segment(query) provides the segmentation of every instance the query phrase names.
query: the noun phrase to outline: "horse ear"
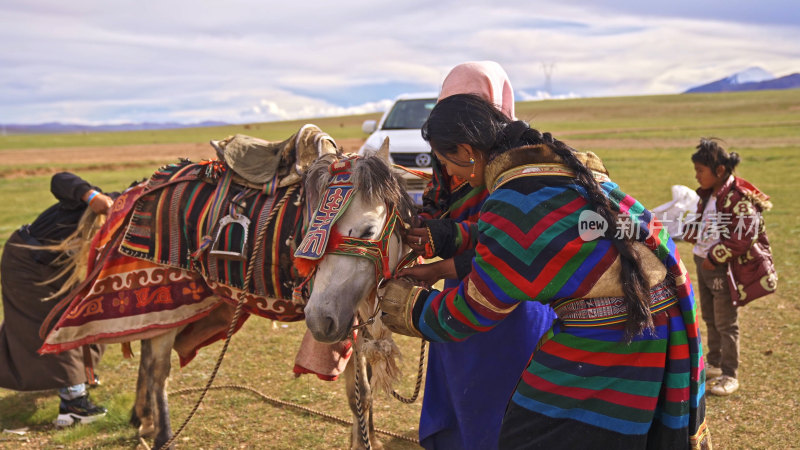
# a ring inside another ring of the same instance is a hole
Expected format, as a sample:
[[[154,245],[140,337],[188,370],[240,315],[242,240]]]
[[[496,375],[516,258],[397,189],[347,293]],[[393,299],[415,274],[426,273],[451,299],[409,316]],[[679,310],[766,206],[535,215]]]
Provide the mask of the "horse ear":
[[[387,136],[384,140],[381,146],[376,153],[376,156],[390,164],[389,153],[389,137]]]

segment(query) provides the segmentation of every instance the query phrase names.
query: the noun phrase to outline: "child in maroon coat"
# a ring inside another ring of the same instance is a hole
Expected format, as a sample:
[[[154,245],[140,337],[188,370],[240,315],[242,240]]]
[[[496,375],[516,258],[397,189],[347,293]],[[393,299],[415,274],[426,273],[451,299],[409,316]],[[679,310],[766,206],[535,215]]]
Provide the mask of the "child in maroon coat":
[[[737,371],[739,363],[739,333],[737,308],[776,290],[777,278],[761,212],[772,207],[767,196],[750,183],[732,174],[741,159],[736,152],[729,153],[713,139],[702,139],[692,157],[699,186],[697,192],[700,197],[697,214],[698,221],[691,224],[684,237],[695,244],[693,251],[697,269],[697,280],[694,286],[699,294],[702,316],[707,326],[708,352],[706,356],[708,384],[708,392],[715,395],[729,395],[738,389]]]

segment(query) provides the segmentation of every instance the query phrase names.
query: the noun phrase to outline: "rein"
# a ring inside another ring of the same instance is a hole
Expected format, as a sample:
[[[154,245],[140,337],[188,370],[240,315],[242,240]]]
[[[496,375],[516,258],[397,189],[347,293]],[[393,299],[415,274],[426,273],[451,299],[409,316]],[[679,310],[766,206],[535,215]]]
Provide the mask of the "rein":
[[[360,380],[362,357],[360,350],[362,339],[356,339],[357,331],[364,329],[365,335],[370,333],[367,327],[373,324],[381,311],[377,297],[378,290],[400,269],[415,262],[417,258],[413,251],[401,257],[393,271],[390,266],[389,249],[390,241],[398,226],[407,228],[395,206],[391,207],[378,239],[367,239],[343,236],[329,249],[328,244],[335,222],[346,210],[350,203],[354,190],[352,179],[352,166],[359,156],[352,156],[333,163],[329,168],[331,178],[310,221],[308,230],[295,253],[295,258],[304,258],[318,263],[327,254],[334,254],[367,258],[374,263],[376,284],[367,298],[374,306],[373,311],[365,321],[352,325],[348,332],[354,342],[356,407],[362,441],[366,449],[371,449],[365,416],[367,412],[362,409]],[[424,360],[425,340],[421,343],[420,363],[415,391],[411,398],[406,398],[392,391],[392,396],[405,403],[413,403],[416,399],[420,389]],[[300,285],[295,290],[295,297],[299,296],[307,283],[314,277],[319,264],[316,264]],[[402,237],[400,236],[400,247],[402,250]]]
[[[360,329],[372,324],[380,311],[376,299],[377,289],[398,270],[414,262],[416,258],[411,251],[401,259],[393,270],[389,265],[389,243],[398,226],[407,228],[396,207],[392,207],[377,239],[370,239],[342,236],[334,246],[328,249],[328,242],[336,221],[348,208],[355,189],[352,180],[353,163],[358,160],[360,156],[350,156],[330,164],[329,171],[331,178],[310,221],[308,229],[295,254],[295,258],[303,258],[318,262],[327,254],[334,254],[366,258],[374,264],[377,284],[368,297],[375,305],[373,312],[367,320],[362,323],[352,326],[351,331]],[[295,297],[300,296],[303,288],[312,280],[316,270],[316,266],[295,290]]]
[[[360,329],[372,324],[377,316],[381,311],[376,300],[378,290],[381,289],[386,281],[392,278],[394,273],[403,268],[414,264],[417,258],[413,251],[407,254],[400,260],[392,273],[390,273],[389,277],[385,277],[377,276],[378,281],[375,288],[374,287],[370,294],[369,299],[374,305],[374,310],[365,322],[352,326],[351,331]],[[377,269],[377,261],[376,263],[376,271]],[[346,253],[338,253],[341,254],[348,254]]]
[[[318,262],[327,254],[335,254],[362,257],[371,260],[375,267],[376,279],[380,283],[392,277],[396,270],[408,264],[415,259],[411,253],[402,258],[394,271],[389,265],[389,242],[398,225],[404,228],[408,227],[403,221],[396,207],[392,207],[384,224],[382,231],[377,239],[366,239],[344,236],[331,248],[326,248],[335,222],[346,210],[350,203],[354,190],[352,179],[352,165],[360,156],[351,156],[331,164],[329,170],[331,178],[310,221],[308,229],[294,256]],[[300,291],[314,276],[316,269],[315,267],[295,291],[295,296],[300,295]],[[373,321],[378,312],[376,303],[376,311],[369,320]],[[374,290],[371,297],[375,295]]]

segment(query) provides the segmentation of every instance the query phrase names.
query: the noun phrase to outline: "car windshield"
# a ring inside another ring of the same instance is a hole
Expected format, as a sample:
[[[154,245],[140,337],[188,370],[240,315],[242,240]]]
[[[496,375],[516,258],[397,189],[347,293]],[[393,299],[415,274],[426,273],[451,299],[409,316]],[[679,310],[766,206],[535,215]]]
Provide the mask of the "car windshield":
[[[382,127],[384,129],[420,129],[428,117],[436,102],[434,97],[429,99],[418,99],[397,101],[387,117]]]

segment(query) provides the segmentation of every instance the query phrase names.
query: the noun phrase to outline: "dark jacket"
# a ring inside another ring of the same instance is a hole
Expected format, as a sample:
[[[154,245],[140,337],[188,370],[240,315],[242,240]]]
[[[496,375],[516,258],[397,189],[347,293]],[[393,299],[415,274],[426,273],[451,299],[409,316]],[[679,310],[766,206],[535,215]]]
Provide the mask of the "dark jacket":
[[[43,343],[39,335],[39,327],[61,298],[41,301],[60,289],[67,277],[54,278],[63,268],[53,262],[57,253],[36,249],[35,247],[59,242],[75,230],[81,217],[87,206],[81,199],[88,190],[93,189],[92,185],[74,174],[63,172],[54,175],[51,180],[51,191],[58,201],[39,215],[36,220],[11,234],[4,248],[0,261],[3,313],[4,322],[0,323],[0,387],[13,390],[28,391],[60,388],[86,382],[87,376],[84,365],[84,353],[80,348],[57,354],[39,355],[37,351]],[[95,366],[102,356],[103,346],[91,345],[92,362]]]
[[[716,207],[721,226],[720,241],[711,248],[707,257],[717,265],[727,264],[731,298],[734,305],[743,306],[751,301],[774,292],[777,287],[777,276],[765,227],[762,212],[771,209],[772,205],[768,196],[746,180],[731,176],[716,195]],[[697,213],[699,219],[712,193],[711,189],[696,189],[700,198]]]

